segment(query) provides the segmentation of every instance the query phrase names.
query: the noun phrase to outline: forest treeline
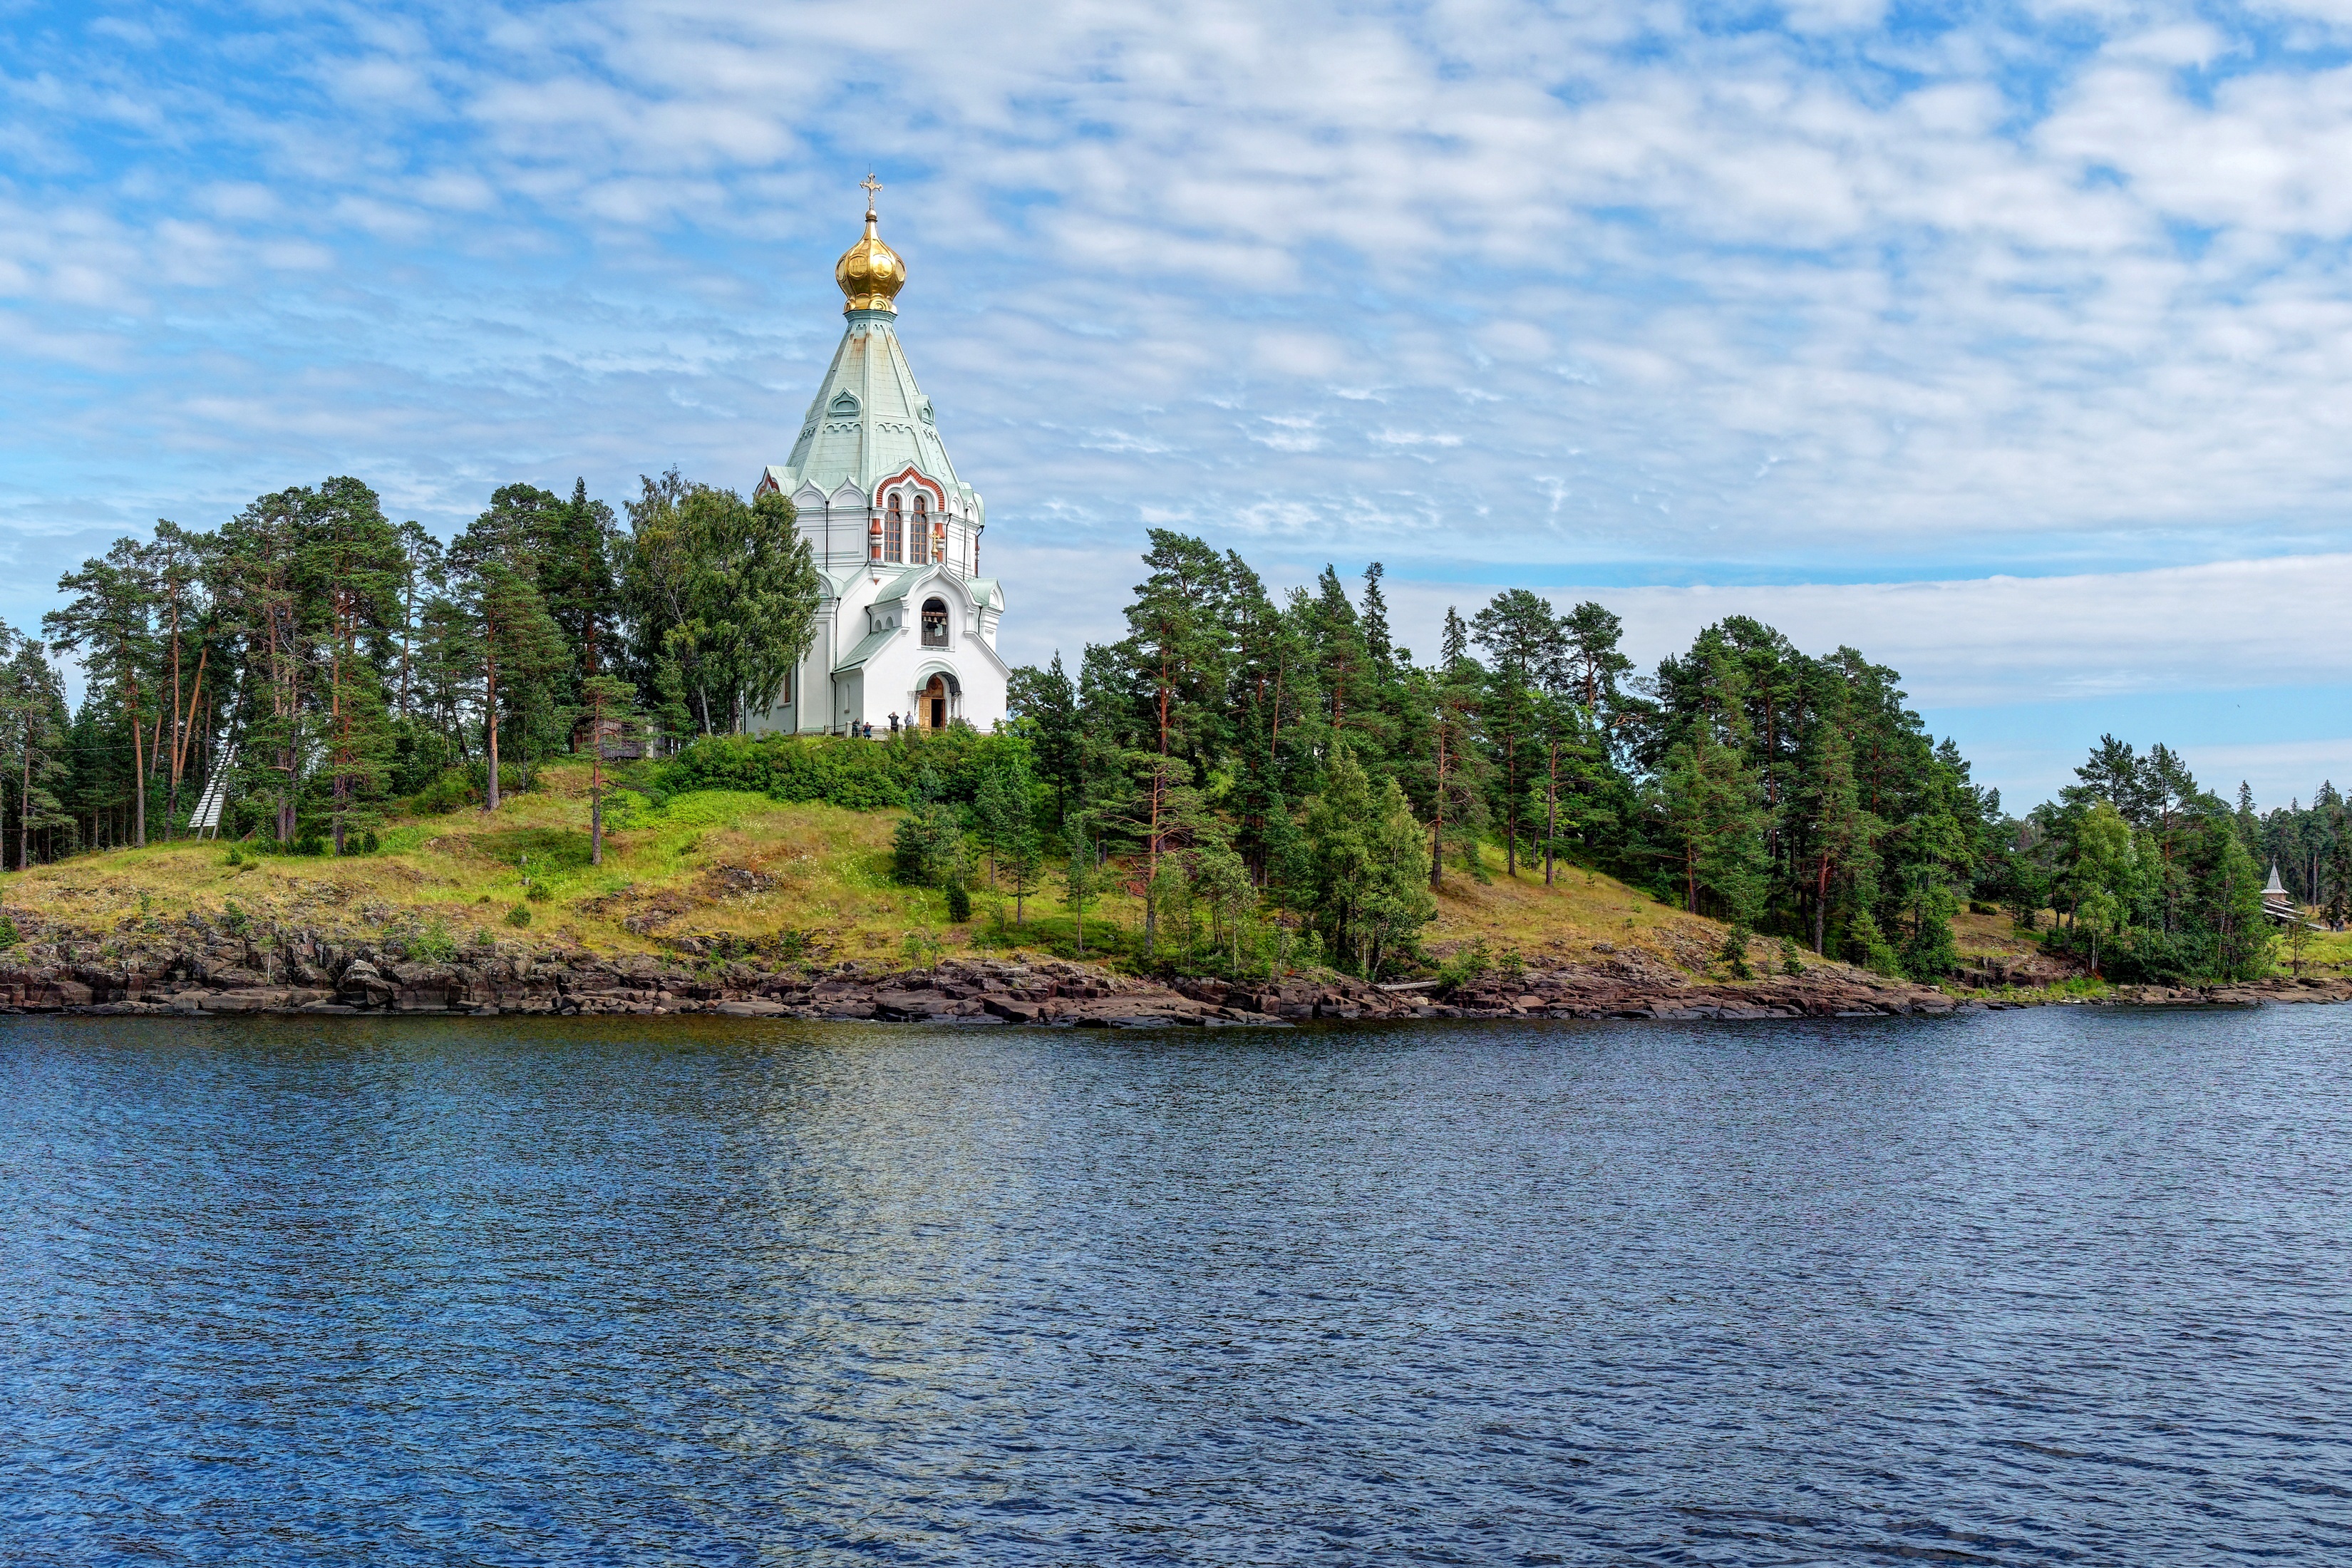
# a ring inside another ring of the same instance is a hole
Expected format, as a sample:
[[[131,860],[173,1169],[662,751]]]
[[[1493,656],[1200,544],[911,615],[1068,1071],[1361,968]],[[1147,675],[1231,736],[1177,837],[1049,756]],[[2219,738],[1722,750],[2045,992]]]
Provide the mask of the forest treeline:
[[[2172,752],[2105,740],[2062,797],[2016,819],[1907,706],[1896,673],[1852,648],[1809,656],[1759,621],[1728,616],[1651,670],[1636,671],[1610,611],[1510,589],[1464,616],[1449,609],[1433,657],[1397,646],[1377,563],[1352,587],[1328,566],[1314,585],[1276,595],[1237,554],[1155,529],[1119,638],[1014,672],[1004,732],[876,742],[728,740],[781,683],[809,638],[820,585],[787,503],[691,483],[674,472],[643,484],[622,515],[587,495],[508,485],[454,542],[387,519],[373,491],[347,477],[264,496],[211,533],[163,523],[66,574],[39,641],[0,627],[0,818],[15,863],[183,833],[208,781],[226,773],[230,835],[308,852],[362,852],[388,812],[490,805],[602,718],[642,722],[669,759],[643,782],[654,790],[719,784],[866,808],[902,805],[901,873],[961,891],[977,876],[1024,900],[1051,879],[1078,906],[1112,884],[1142,893],[1141,945],[1153,959],[1274,947],[1372,973],[1412,963],[1447,877],[1556,879],[1564,866],[1601,869],[1732,928],[1731,963],[1751,932],[1890,973],[1939,978],[1955,965],[1951,919],[1965,905],[2060,915],[2043,940],[2118,973],[2198,979],[2258,972],[2269,961],[2260,876],[2273,858],[2305,902],[2342,904],[2352,883],[2352,834],[2336,792],[2268,816],[2201,789]],[[79,659],[87,694],[69,712],[54,658]]]
[[[670,471],[626,504],[626,526],[578,482],[568,498],[522,483],[499,488],[473,524],[446,545],[413,521],[394,524],[369,486],[346,477],[262,496],[212,532],[159,521],[151,539],[124,538],[59,581],[60,607],[43,618],[41,642],[0,626],[0,721],[14,788],[5,792],[15,862],[184,833],[215,773],[226,773],[227,833],[287,847],[346,853],[369,840],[392,800],[447,807],[526,783],[536,762],[570,750],[583,716],[635,720],[673,739],[729,731],[780,685],[808,637],[818,583],[788,502],[695,484]],[[51,655],[77,657],[86,676],[84,704],[68,714]]]
[[[1753,618],[1728,616],[1645,673],[1622,651],[1620,619],[1595,602],[1561,610],[1528,590],[1504,591],[1465,619],[1449,608],[1434,658],[1420,659],[1394,642],[1377,563],[1352,594],[1333,570],[1277,599],[1238,555],[1173,532],[1155,530],[1120,641],[1086,647],[1075,677],[1061,659],[1014,673],[1012,701],[1027,731],[1048,816],[1133,852],[1140,881],[1183,909],[1200,889],[1230,925],[1235,881],[1308,921],[1328,955],[1368,973],[1408,951],[1431,906],[1413,889],[1490,875],[1478,846],[1499,846],[1502,875],[1554,879],[1563,864],[1600,868],[1731,927],[1726,962],[1739,967],[1747,933],[1776,934],[1821,954],[1931,981],[1955,968],[1954,914],[2007,903],[2023,926],[2062,910],[2044,942],[2132,976],[2207,980],[2263,973],[2271,951],[2254,860],[2291,847],[2317,879],[2352,854],[2339,820],[2231,807],[2200,787],[2165,747],[2143,758],[2108,737],[2060,800],[2012,819],[1949,741],[1937,743],[1906,702],[1897,674],[1849,647],[1812,657]],[[1147,948],[1160,917],[1158,894],[1146,911]]]
[[[1561,610],[1530,591],[1507,590],[1465,618],[1450,609],[1433,658],[1396,645],[1376,563],[1352,593],[1334,571],[1277,599],[1238,555],[1156,530],[1121,640],[1086,647],[1075,676],[1061,659],[1014,673],[1013,707],[1027,727],[1051,814],[1134,848],[1145,887],[1234,858],[1265,897],[1308,916],[1327,952],[1366,970],[1406,948],[1446,877],[1491,877],[1479,845],[1500,847],[1499,875],[1555,879],[1563,865],[1604,869],[1694,911],[1725,919],[1736,933],[1781,933],[1822,954],[1937,977],[1954,965],[1949,918],[2003,840],[1998,795],[1974,785],[1956,748],[1937,744],[1905,702],[1896,674],[1849,648],[1815,658],[1759,622],[1734,616],[1703,631],[1689,650],[1637,677],[1616,616],[1593,602]]]

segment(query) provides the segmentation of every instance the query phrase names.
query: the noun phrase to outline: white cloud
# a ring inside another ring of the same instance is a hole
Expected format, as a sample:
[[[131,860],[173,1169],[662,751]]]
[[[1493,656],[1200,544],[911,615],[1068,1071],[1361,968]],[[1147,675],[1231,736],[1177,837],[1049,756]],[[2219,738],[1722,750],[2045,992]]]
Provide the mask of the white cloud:
[[[1917,689],[2027,699],[2052,688],[2050,668],[1929,626],[2008,626],[2026,647],[2112,603],[2065,681],[2126,690],[2140,670],[2284,669],[2286,644],[2204,629],[2162,573],[2084,571],[2352,551],[2352,85],[2335,17],[2307,10],[2290,49],[2257,26],[2175,5],[1967,13],[1948,29],[1886,31],[1876,0],[1803,5],[1782,30],[1656,7],[1462,0],[1423,12],[1221,0],[1155,8],[1045,0],[1018,17],[968,5],[593,0],[530,10],[274,12],[265,23],[171,21],[166,48],[64,34],[28,38],[0,80],[0,329],[12,354],[0,516],[220,510],[258,489],[361,466],[447,525],[500,478],[585,475],[609,492],[670,461],[723,479],[781,455],[835,330],[828,267],[856,225],[856,174],[881,167],[885,228],[913,265],[901,330],[966,475],[991,497],[992,538],[1129,554],[1140,515],[1180,516],[1261,545],[1388,555],[1399,574],[1807,577],[1932,578],[1929,586],[1717,591],[1902,667]],[[2185,660],[2134,627],[2134,604],[2166,604],[2203,655]],[[1641,589],[1626,613],[1680,624],[1701,601]]]

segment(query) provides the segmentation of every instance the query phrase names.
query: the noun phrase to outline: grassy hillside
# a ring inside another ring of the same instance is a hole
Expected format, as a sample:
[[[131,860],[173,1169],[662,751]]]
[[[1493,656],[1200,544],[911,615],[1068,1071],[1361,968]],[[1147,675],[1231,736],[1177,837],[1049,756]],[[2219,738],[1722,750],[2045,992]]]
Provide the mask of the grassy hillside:
[[[1075,931],[1055,880],[1027,905],[1027,924],[1014,924],[1011,900],[977,887],[971,923],[950,924],[942,894],[891,881],[889,838],[898,813],[779,803],[756,795],[711,790],[682,795],[657,809],[631,795],[609,814],[604,865],[588,865],[585,766],[551,766],[493,816],[470,808],[394,824],[375,855],[338,858],[269,855],[209,839],[89,854],[0,880],[0,903],[97,931],[132,918],[194,911],[356,933],[437,921],[461,942],[481,930],[515,938],[515,911],[527,911],[529,936],[609,952],[653,951],[679,938],[725,937],[772,950],[781,933],[799,933],[814,957],[898,957],[929,940],[947,952],[978,947],[1071,951]],[[1537,877],[1509,880],[1492,853],[1490,884],[1451,870],[1429,944],[1440,952],[1474,938],[1536,962],[1585,959],[1603,948],[1645,951],[1679,967],[1703,967],[1722,946],[1721,926],[1669,909],[1611,879],[1563,867],[1550,889]],[[1115,889],[1088,909],[1088,952],[1131,951],[1140,927],[1140,901]]]
[[[684,939],[712,940],[784,957],[898,959],[978,949],[1073,952],[1074,928],[1054,878],[1016,925],[1010,897],[976,886],[971,922],[950,923],[942,894],[891,880],[889,840],[898,813],[778,803],[759,795],[713,790],[681,795],[655,809],[635,795],[609,813],[605,864],[588,865],[585,765],[551,766],[493,816],[471,808],[394,824],[377,854],[343,858],[274,856],[210,840],[89,854],[0,879],[0,904],[99,931],[129,919],[194,911],[359,934],[436,925],[462,943],[482,931],[610,952],[654,952]],[[1563,865],[1547,888],[1538,870],[1506,877],[1498,850],[1488,849],[1486,883],[1451,868],[1425,946],[1441,956],[1475,940],[1497,959],[1517,952],[1533,966],[1640,956],[1693,974],[1720,971],[1723,925],[1670,908],[1610,877]],[[1134,957],[1139,948],[1140,901],[1116,887],[1088,909],[1087,954]],[[1964,916],[1955,922],[1961,952],[2021,959],[2033,949],[2002,917]],[[2352,961],[2352,936],[2315,940],[2305,969],[2336,972]],[[1781,944],[1759,938],[1748,952],[1759,972],[1780,967]]]

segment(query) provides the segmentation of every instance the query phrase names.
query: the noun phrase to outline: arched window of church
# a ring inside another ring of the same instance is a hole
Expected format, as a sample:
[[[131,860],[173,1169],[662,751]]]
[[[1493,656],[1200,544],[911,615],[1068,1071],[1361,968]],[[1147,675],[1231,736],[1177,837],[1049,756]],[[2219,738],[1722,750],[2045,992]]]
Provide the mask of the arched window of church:
[[[913,516],[914,531],[911,536],[912,546],[909,551],[909,560],[927,563],[932,559],[930,521],[929,517],[927,497],[919,491],[913,498]]]
[[[902,544],[903,526],[900,494],[893,491],[887,500],[883,539],[885,561],[898,562],[904,560]]]
[[[924,601],[921,613],[921,645],[929,647],[946,647],[948,644],[948,609],[942,599],[934,596]]]

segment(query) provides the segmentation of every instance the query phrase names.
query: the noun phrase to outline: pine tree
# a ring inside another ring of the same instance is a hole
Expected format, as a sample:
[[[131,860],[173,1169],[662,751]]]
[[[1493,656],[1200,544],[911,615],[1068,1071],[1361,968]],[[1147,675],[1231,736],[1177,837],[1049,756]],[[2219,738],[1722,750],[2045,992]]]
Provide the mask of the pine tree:
[[[1130,779],[1127,816],[1141,839],[1146,858],[1145,955],[1156,955],[1162,857],[1199,816],[1195,784],[1224,738],[1223,711],[1228,665],[1223,611],[1230,585],[1223,559],[1197,539],[1154,528],[1144,563],[1151,571],[1126,611],[1129,635],[1115,651],[1144,731],[1129,749],[1123,770]]]
[[[104,557],[86,560],[81,568],[59,578],[58,592],[71,595],[65,606],[44,616],[44,633],[52,647],[81,653],[91,678],[114,687],[121,718],[127,725],[131,764],[128,781],[134,816],[133,843],[146,844],[146,778],[142,673],[152,658],[152,618],[156,595],[144,550],[133,540],[122,539]]]
[[[539,584],[550,615],[563,637],[569,658],[571,683],[576,686],[605,671],[622,616],[618,580],[613,564],[619,535],[612,508],[587,496],[584,479],[578,479],[570,500],[548,511],[537,547]]]
[[[502,787],[499,738],[506,706],[542,687],[567,665],[568,654],[561,631],[549,615],[528,555],[531,539],[527,521],[537,515],[536,492],[518,498],[529,487],[509,487],[499,492],[493,506],[450,548],[449,562],[464,618],[460,637],[479,687],[487,773],[485,811],[499,809]]]
[[[591,774],[590,800],[591,866],[602,866],[603,807],[605,793],[603,765],[607,733],[625,740],[638,722],[635,709],[636,688],[609,674],[596,674],[583,680],[581,690],[581,712],[588,730]]]
[[[1076,815],[1066,817],[1064,834],[1066,855],[1065,905],[1072,913],[1077,956],[1085,956],[1085,910],[1097,890],[1095,852],[1084,818]]]
[[[1428,678],[1432,715],[1430,729],[1433,757],[1429,882],[1433,890],[1442,886],[1445,847],[1451,840],[1465,866],[1481,881],[1487,879],[1478,851],[1479,838],[1486,822],[1486,763],[1481,727],[1486,677],[1469,653],[1469,629],[1450,605],[1445,615],[1439,667]]]
[[[148,553],[165,653],[165,669],[159,672],[158,695],[162,695],[168,680],[171,721],[167,731],[161,713],[150,752],[149,773],[162,771],[167,748],[170,759],[165,800],[165,834],[171,837],[176,825],[189,721],[200,689],[207,639],[198,634],[207,622],[202,576],[212,537],[191,532],[166,520],[159,520]],[[184,668],[184,654],[192,640],[198,648],[194,679],[197,691],[184,689],[191,672]]]
[[[1023,790],[1021,807],[1013,812],[999,851],[1011,879],[1015,908],[1015,925],[1025,925],[1025,899],[1038,891],[1045,861],[1043,844],[1035,821],[1034,806],[1027,802],[1027,790]]]
[[[1084,729],[1077,691],[1066,672],[1058,649],[1044,671],[1028,666],[1013,671],[1008,688],[1008,710],[1025,729],[1040,775],[1054,789],[1055,823],[1062,822],[1083,789]]]
[[[0,667],[0,747],[5,747],[7,795],[14,795],[17,831],[16,869],[29,868],[33,832],[71,824],[57,795],[69,776],[61,758],[68,722],[62,683],[47,658],[43,645],[0,625],[0,652],[6,659]]]
[[[331,831],[336,855],[348,854],[352,833],[372,829],[380,818],[371,803],[383,794],[393,741],[389,706],[382,680],[398,624],[406,564],[398,532],[383,516],[375,493],[356,479],[339,478],[323,482],[301,526],[296,577],[312,641],[323,664],[317,685],[325,710],[319,721],[330,799]]]
[[[1507,874],[1517,876],[1522,813],[1532,767],[1540,761],[1539,701],[1544,689],[1559,684],[1564,642],[1560,623],[1549,603],[1523,588],[1500,593],[1471,619],[1471,636],[1493,656],[1489,698],[1483,713],[1490,746],[1497,752],[1495,785],[1503,807]]]

